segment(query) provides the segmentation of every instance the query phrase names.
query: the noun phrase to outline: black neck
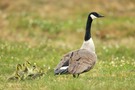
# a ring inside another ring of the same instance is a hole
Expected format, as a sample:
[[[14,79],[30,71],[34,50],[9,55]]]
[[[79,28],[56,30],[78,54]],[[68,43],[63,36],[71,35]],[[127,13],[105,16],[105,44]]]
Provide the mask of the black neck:
[[[87,21],[86,25],[86,29],[85,36],[84,40],[86,41],[90,39],[91,37],[91,28],[92,20],[89,15]]]

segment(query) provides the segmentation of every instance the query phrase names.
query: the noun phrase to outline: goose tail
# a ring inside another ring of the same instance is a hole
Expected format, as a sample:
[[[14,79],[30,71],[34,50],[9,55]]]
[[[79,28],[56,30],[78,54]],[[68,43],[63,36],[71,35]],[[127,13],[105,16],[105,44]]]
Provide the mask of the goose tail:
[[[65,66],[58,69],[57,67],[54,71],[55,76],[56,75],[67,74],[68,74],[68,66]]]

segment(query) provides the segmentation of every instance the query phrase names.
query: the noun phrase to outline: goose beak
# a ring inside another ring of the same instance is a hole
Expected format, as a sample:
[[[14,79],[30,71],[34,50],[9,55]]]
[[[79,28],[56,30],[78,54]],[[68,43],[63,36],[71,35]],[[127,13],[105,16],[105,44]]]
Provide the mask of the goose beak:
[[[99,15],[98,14],[98,18],[101,18],[105,16]]]

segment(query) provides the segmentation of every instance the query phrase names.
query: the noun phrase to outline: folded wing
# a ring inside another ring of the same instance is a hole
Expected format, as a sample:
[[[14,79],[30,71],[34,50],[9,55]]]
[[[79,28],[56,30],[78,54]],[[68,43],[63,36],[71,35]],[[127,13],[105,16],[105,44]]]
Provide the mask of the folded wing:
[[[97,60],[96,54],[87,50],[83,49],[79,49],[79,50],[74,51],[67,54],[62,58],[60,62],[57,66],[54,71],[55,74],[65,74],[69,73],[74,74],[78,74],[88,71],[93,68],[93,67],[96,62],[96,58]]]
[[[78,74],[89,71],[91,69],[92,69],[96,62],[96,60],[97,58],[95,53],[91,52],[88,51],[84,49],[79,49],[81,50],[77,50],[76,53],[75,51],[72,57],[69,62],[69,68],[68,69],[69,73],[74,74]]]

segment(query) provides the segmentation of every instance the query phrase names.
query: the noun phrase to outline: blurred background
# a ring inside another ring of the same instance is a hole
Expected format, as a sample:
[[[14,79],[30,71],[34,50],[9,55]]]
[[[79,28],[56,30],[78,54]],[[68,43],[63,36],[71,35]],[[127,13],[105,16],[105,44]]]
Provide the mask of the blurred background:
[[[135,21],[135,1],[133,0],[121,0],[123,1],[117,0],[84,0],[86,1],[80,0],[67,0],[69,1],[61,0],[57,1],[57,0],[17,0],[19,1],[13,0],[1,0],[0,3],[0,40],[4,41],[19,42],[23,42],[30,43],[30,45],[35,45],[43,42],[47,40],[52,40],[57,44],[55,45],[60,44],[60,45],[65,44],[67,46],[79,44],[82,42],[84,34],[85,27],[87,16],[89,12],[95,11],[105,16],[105,18],[96,20],[93,23],[92,29],[93,37],[101,41],[104,40],[108,40],[100,43],[106,43],[110,42],[111,44],[118,43],[124,45],[128,44],[128,46],[135,46],[133,45],[135,33],[135,25],[134,27]]]

